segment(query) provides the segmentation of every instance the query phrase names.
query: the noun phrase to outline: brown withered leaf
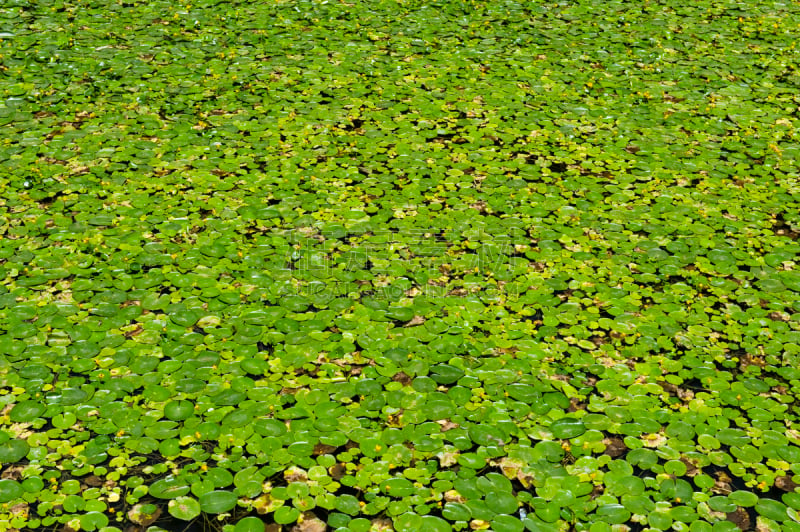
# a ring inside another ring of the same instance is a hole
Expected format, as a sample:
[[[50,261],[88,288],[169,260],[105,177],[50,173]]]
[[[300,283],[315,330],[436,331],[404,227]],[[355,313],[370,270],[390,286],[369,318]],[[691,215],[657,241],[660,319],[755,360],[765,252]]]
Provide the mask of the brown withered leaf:
[[[711,488],[713,493],[717,494],[726,495],[732,492],[732,484],[731,486],[732,479],[723,471],[719,471],[715,473],[716,478],[714,486]]]
[[[697,466],[697,461],[686,457],[681,455],[680,461],[686,465],[687,469],[686,476],[693,477],[700,473],[701,471]]]
[[[796,488],[800,487],[800,484],[796,483],[790,476],[780,476],[775,479],[775,486],[782,490],[786,492],[793,492]]]
[[[606,446],[604,453],[605,454],[613,458],[616,458],[626,453],[628,449],[627,447],[621,438],[606,438],[602,441]]]
[[[669,383],[665,381],[660,381],[656,383],[659,384],[663,390],[671,395],[677,395],[678,388],[676,385]]]
[[[329,468],[328,471],[331,477],[332,478],[337,481],[344,477],[346,473],[346,466],[342,463],[337,463]]]
[[[764,358],[747,353],[740,357],[739,369],[745,372],[748,366],[756,366],[762,368],[766,365]]]
[[[98,487],[104,484],[105,480],[101,478],[96,475],[91,475],[83,479],[84,483],[91,487]]]
[[[672,103],[678,103],[683,101],[686,99],[666,94],[668,93],[664,93],[663,98],[664,101]]]
[[[577,397],[571,397],[570,400],[570,405],[568,409],[569,412],[575,412],[579,410],[585,410],[586,404],[582,402]]]
[[[313,454],[317,456],[326,454],[330,454],[337,449],[335,446],[328,445],[320,443],[317,443],[314,448]]]
[[[392,381],[401,383],[404,386],[409,386],[413,380],[407,374],[401,371],[396,374],[392,377]]]
[[[789,315],[785,313],[776,311],[774,311],[770,313],[769,312],[768,316],[771,320],[776,321],[788,322],[791,319]]]
[[[450,290],[448,293],[449,296],[463,296],[468,294],[469,293],[467,289],[463,288],[457,288]]]
[[[460,425],[450,420],[438,420],[437,423],[440,424],[441,430],[441,432],[446,432],[453,429],[458,428]]]
[[[750,517],[748,513],[745,509],[741,507],[737,507],[735,511],[726,513],[727,520],[735,524],[740,530],[745,531],[750,530],[751,525],[751,521]]]
[[[470,207],[478,211],[479,212],[483,212],[485,211],[487,206],[488,206],[487,202],[482,200],[480,200],[470,205]]]
[[[20,480],[22,477],[22,472],[25,468],[21,466],[12,466],[5,469],[0,476],[1,479]]]

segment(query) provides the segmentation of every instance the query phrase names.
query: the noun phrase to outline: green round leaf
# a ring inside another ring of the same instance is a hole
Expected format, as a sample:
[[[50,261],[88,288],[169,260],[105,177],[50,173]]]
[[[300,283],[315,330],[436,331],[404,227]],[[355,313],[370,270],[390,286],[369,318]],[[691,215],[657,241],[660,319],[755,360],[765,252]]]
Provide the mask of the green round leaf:
[[[755,505],[755,509],[758,513],[758,514],[773,520],[780,522],[787,520],[789,517],[786,505],[779,501],[764,498],[760,498]]]
[[[745,507],[751,507],[756,505],[759,500],[759,496],[751,492],[744,491],[738,490],[740,491],[734,491],[727,496],[728,500],[735,505]]]
[[[631,516],[631,513],[620,504],[605,504],[597,508],[597,513],[600,519],[610,524],[621,524],[627,522]]]
[[[522,532],[526,526],[516,517],[509,515],[498,515],[492,519],[491,524],[492,529],[495,532]]]
[[[705,521],[698,520],[693,522],[690,526],[689,529],[690,532],[712,532],[713,529],[712,525]]]
[[[417,532],[422,530],[422,517],[415,513],[407,512],[394,518],[394,525],[397,532]]]
[[[201,512],[201,507],[199,502],[195,498],[184,496],[180,496],[169,501],[168,508],[169,514],[178,519],[189,521],[198,516]]]
[[[18,403],[13,407],[9,414],[11,421],[19,423],[30,422],[42,415],[47,410],[45,406],[38,402],[30,400],[25,400]]]
[[[427,515],[422,517],[421,522],[421,530],[429,531],[434,532],[451,532],[452,528],[449,523],[442,519],[435,516]]]
[[[795,491],[793,492],[789,492],[782,495],[782,501],[789,507],[795,510],[800,510],[800,492]]]
[[[171,401],[164,406],[164,413],[167,419],[174,421],[182,421],[187,419],[193,415],[194,411],[194,406],[191,402],[184,400],[177,401]]]
[[[662,530],[669,530],[673,523],[673,519],[670,512],[658,511],[651,511],[648,515],[648,519],[647,521],[650,526]]]
[[[91,531],[103,529],[105,527],[109,524],[109,519],[105,514],[98,511],[89,511],[79,517],[80,523],[83,530]]]
[[[570,439],[581,435],[585,433],[587,429],[585,425],[580,420],[572,418],[562,418],[552,422],[549,428],[554,437],[561,439]]]
[[[233,532],[264,532],[265,528],[265,523],[260,519],[256,517],[250,516],[252,517],[246,517],[237,522]]]
[[[0,444],[0,462],[5,463],[14,463],[19,461],[27,455],[30,449],[29,444],[24,440],[14,439],[10,439]]]
[[[485,498],[486,504],[494,511],[501,514],[511,514],[516,512],[518,508],[518,501],[511,493],[505,492],[493,492],[487,494]]]
[[[354,496],[347,494],[343,494],[336,497],[335,506],[336,510],[352,516],[358,514],[360,511],[360,507],[359,500]]]
[[[36,476],[34,477],[30,477],[22,481],[21,484],[26,493],[36,493],[40,491],[44,488],[44,482],[41,477]]]
[[[274,515],[275,522],[279,524],[285,525],[293,523],[300,517],[301,511],[293,507],[286,506],[282,506],[275,510]]]
[[[24,491],[22,486],[16,481],[8,479],[0,480],[0,503],[6,503],[18,498],[21,497]]]
[[[181,478],[172,476],[168,476],[155,482],[150,486],[148,491],[150,495],[157,498],[172,499],[188,494],[190,490],[189,485]]]
[[[468,430],[470,438],[479,445],[486,446],[501,446],[505,444],[506,435],[499,429],[490,425],[471,425]]]
[[[381,483],[380,486],[381,491],[386,494],[393,497],[407,497],[413,494],[415,490],[412,482],[405,478],[401,477],[394,477]]]
[[[231,510],[236,506],[237,498],[236,494],[229,491],[215,490],[204,494],[199,497],[199,503],[202,511],[206,513],[213,514],[225,513]]]
[[[472,517],[470,509],[464,504],[453,502],[447,502],[444,506],[442,512],[443,517],[452,521],[469,521]]]

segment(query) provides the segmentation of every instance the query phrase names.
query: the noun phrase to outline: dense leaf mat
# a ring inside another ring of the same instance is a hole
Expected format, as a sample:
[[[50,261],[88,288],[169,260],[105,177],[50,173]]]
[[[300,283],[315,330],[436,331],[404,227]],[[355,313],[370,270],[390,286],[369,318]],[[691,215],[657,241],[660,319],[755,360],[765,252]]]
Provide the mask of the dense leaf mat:
[[[383,1],[110,1],[6,0],[0,10],[0,380],[0,522],[25,530],[229,530],[373,530],[438,531],[488,528],[497,532],[569,530],[800,531],[800,312],[798,139],[800,5],[793,2],[734,1],[540,2]]]

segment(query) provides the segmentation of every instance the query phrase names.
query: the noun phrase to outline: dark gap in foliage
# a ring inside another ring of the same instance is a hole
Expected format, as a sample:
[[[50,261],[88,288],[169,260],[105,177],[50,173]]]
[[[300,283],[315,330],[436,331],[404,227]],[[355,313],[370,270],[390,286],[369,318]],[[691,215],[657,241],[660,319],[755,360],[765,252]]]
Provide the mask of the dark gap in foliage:
[[[261,341],[258,341],[256,345],[259,352],[265,352],[271,355],[274,353],[274,346],[271,344],[267,344]]]
[[[778,236],[783,236],[796,241],[800,236],[800,230],[796,230],[784,219],[784,213],[779,213],[773,216],[775,220],[772,226],[772,231]]]

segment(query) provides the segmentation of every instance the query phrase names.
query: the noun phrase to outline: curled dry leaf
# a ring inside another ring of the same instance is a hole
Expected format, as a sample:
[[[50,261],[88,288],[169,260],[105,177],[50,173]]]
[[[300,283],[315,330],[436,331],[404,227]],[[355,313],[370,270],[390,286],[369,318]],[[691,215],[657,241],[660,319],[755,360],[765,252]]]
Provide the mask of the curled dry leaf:
[[[723,471],[718,471],[716,474],[716,478],[714,486],[711,488],[714,493],[722,495],[726,495],[732,492],[732,484],[731,486],[732,479]]]
[[[445,502],[452,502],[463,503],[467,500],[459,493],[455,490],[448,490],[443,495]]]
[[[450,467],[456,464],[458,460],[459,452],[455,451],[456,452],[442,452],[437,454],[436,456],[439,460],[440,466],[444,468]]]
[[[0,475],[0,478],[4,479],[15,480],[20,480],[22,477],[22,473],[26,467],[23,466],[11,466],[4,469]]]
[[[416,315],[403,326],[405,327],[412,327],[417,326],[422,324],[426,321],[424,317],[422,316]]]
[[[450,420],[439,420],[436,422],[440,425],[441,429],[441,432],[446,432],[453,429],[457,428],[461,425]]]

